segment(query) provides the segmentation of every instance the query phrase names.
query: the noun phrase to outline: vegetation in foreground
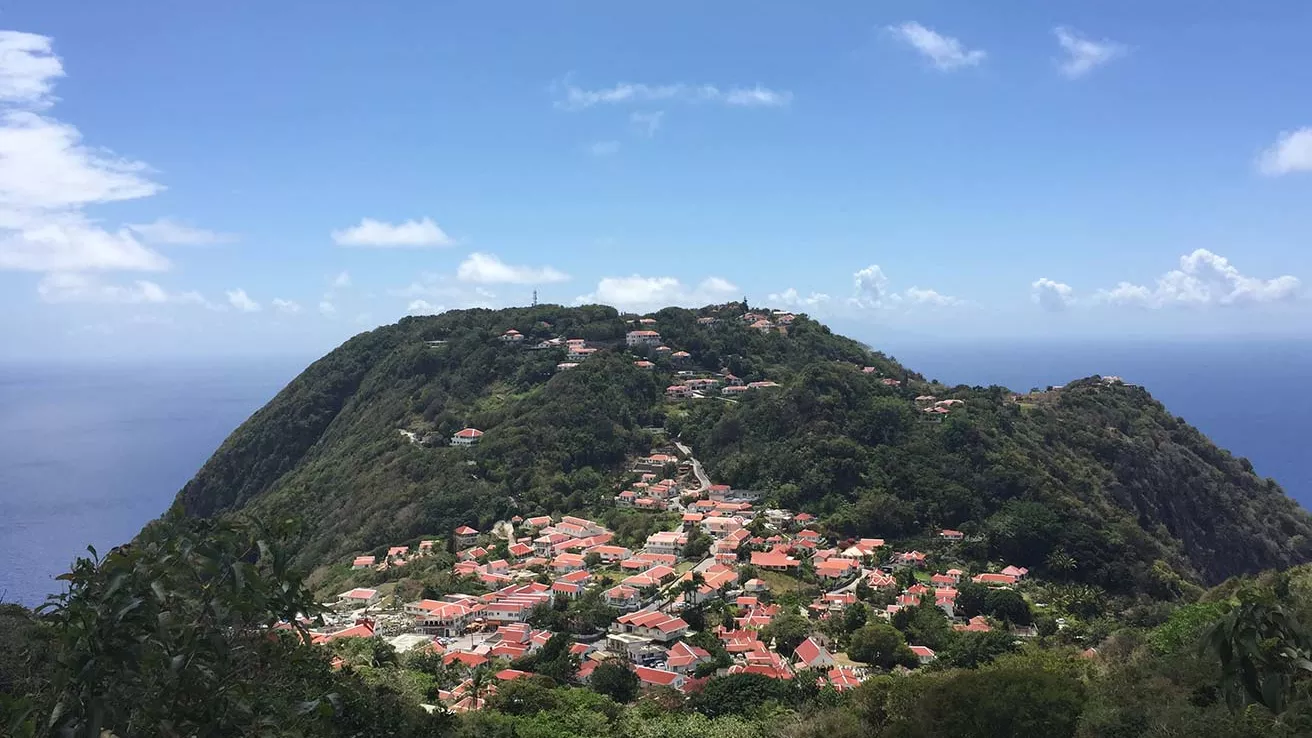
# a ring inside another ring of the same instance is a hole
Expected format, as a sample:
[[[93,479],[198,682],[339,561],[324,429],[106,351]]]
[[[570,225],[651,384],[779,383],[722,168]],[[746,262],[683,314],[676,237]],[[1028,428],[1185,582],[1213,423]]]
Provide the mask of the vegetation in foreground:
[[[1123,622],[1091,651],[1081,652],[1050,636],[1008,653],[984,653],[974,668],[942,667],[878,676],[842,693],[803,676],[783,681],[746,673],[712,678],[688,695],[658,689],[639,694],[634,683],[621,673],[594,675],[592,689],[572,685],[568,658],[534,676],[502,684],[481,711],[457,715],[427,708],[449,667],[422,653],[397,654],[378,639],[350,639],[335,651],[307,644],[301,618],[316,608],[278,541],[284,533],[242,523],[171,519],[101,558],[82,559],[66,577],[69,591],[35,614],[11,605],[0,612],[0,726],[13,736],[561,736],[827,736],[1034,736],[1299,736],[1312,732],[1312,640],[1303,624],[1312,620],[1312,567],[1228,581],[1189,603],[1170,607],[1144,623]],[[869,633],[870,649],[880,649],[878,633]]]

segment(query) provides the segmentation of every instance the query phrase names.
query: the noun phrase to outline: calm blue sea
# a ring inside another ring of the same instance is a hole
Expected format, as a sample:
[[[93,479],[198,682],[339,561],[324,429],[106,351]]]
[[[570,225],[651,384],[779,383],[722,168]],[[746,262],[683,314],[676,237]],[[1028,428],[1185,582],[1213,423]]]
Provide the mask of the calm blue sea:
[[[52,578],[65,570],[89,543],[102,552],[133,537],[146,522],[163,513],[176,493],[219,444],[242,421],[271,398],[304,364],[281,361],[202,363],[192,361],[149,365],[0,365],[0,563],[0,601],[37,605],[58,588]]]
[[[266,361],[86,366],[0,365],[0,563],[0,600],[36,604],[57,588],[53,578],[90,544],[103,551],[127,540],[167,507],[175,493],[233,429],[298,373],[304,362]],[[914,344],[878,345],[917,371],[950,383],[999,384],[1020,390],[1060,383],[1091,374],[1114,374],[1145,386],[1174,412],[1205,431],[1221,445],[1252,460],[1259,474],[1273,477],[1306,506],[1312,505],[1312,469],[1304,461],[1312,429],[1312,343],[1226,343],[1008,344],[990,343]]]

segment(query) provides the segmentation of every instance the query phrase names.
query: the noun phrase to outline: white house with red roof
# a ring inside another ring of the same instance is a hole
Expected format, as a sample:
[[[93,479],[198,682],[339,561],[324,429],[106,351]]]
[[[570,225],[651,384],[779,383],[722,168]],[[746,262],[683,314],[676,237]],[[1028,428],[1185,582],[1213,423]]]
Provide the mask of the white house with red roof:
[[[469,526],[465,525],[456,529],[453,533],[456,545],[461,548],[474,545],[476,543],[479,531]]]
[[[667,398],[676,399],[685,399],[693,397],[693,388],[686,385],[671,385],[666,388],[665,394]]]
[[[624,611],[637,609],[641,604],[640,592],[635,588],[624,585],[618,585],[607,590],[603,594],[603,600],[607,605]]]
[[[422,600],[405,604],[405,613],[415,619],[415,628],[421,633],[446,637],[452,637],[460,635],[478,610],[477,598],[450,601]]]
[[[507,343],[519,343],[524,340],[524,336],[515,329],[509,329],[502,334],[499,338],[500,341]]]
[[[936,659],[936,654],[932,649],[926,646],[918,645],[910,645],[910,649],[922,665],[930,663]]]
[[[704,649],[691,645],[684,641],[679,641],[669,651],[667,661],[667,668],[672,671],[685,674],[690,673],[700,664],[711,661],[712,657],[709,652]]]
[[[834,657],[813,638],[808,637],[794,650],[794,659],[800,668],[820,668],[827,669],[836,665]]]
[[[674,672],[642,666],[634,666],[634,671],[637,675],[643,688],[667,687],[675,689],[682,689],[686,678],[681,674]]]
[[[1027,575],[1029,570],[1023,567],[1017,567],[1013,565],[1009,565],[1001,571],[1002,574],[1013,577],[1018,581],[1022,579]]]
[[[352,566],[353,569],[362,569],[371,567],[375,565],[376,559],[374,556],[359,556],[354,558]]]
[[[784,553],[775,551],[767,552],[753,551],[750,562],[753,567],[776,571],[788,572],[797,570],[800,565],[800,561]]]
[[[341,607],[358,608],[371,606],[377,603],[380,598],[378,591],[370,588],[356,588],[337,596],[337,605]]]
[[[958,541],[963,540],[965,535],[962,531],[950,529],[942,529],[939,534],[942,539],[952,541]]]
[[[467,447],[476,444],[485,433],[480,430],[467,427],[455,433],[452,438],[451,445],[458,447]]]
[[[973,577],[972,581],[977,584],[996,587],[1009,587],[1015,584],[1017,580],[1014,576],[998,573],[983,573]]]
[[[626,334],[626,345],[630,347],[643,346],[655,346],[661,344],[661,336],[657,331],[651,330],[636,330],[630,331]]]

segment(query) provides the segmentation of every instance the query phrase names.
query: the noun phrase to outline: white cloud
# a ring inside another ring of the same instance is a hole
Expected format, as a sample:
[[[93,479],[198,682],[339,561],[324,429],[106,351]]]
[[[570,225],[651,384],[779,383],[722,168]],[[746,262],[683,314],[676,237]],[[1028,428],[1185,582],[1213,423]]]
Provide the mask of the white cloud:
[[[42,277],[37,286],[37,293],[43,301],[51,303],[108,303],[131,304],[189,304],[218,308],[207,301],[198,293],[193,291],[173,293],[154,282],[139,279],[127,285],[108,284],[93,276],[68,272],[53,272]]]
[[[630,123],[643,135],[649,138],[655,134],[662,124],[664,115],[663,111],[644,112],[636,111],[630,114]]]
[[[65,73],[48,37],[0,30],[0,269],[47,271],[120,270],[160,271],[169,267],[169,260],[140,243],[128,228],[106,229],[84,215],[82,209],[90,205],[148,197],[163,188],[146,177],[147,166],[100,148],[86,147],[77,128],[40,113],[54,104],[53,83]]]
[[[352,282],[351,275],[346,271],[342,271],[332,280],[332,287],[337,288],[343,288],[351,286]]]
[[[1072,79],[1081,77],[1096,68],[1126,54],[1129,48],[1124,45],[1110,40],[1095,41],[1079,36],[1075,30],[1063,27],[1058,27],[1053,30],[1066,56],[1059,61],[1059,70],[1065,76]]]
[[[494,308],[500,305],[497,295],[486,287],[459,281],[450,275],[425,273],[417,280],[403,287],[389,290],[389,294],[410,300],[421,299],[443,307],[440,309],[481,308]]]
[[[1074,302],[1073,290],[1069,285],[1042,277],[1031,284],[1031,300],[1045,310],[1056,312],[1064,310]]]
[[[408,220],[397,225],[368,218],[363,218],[359,225],[331,233],[335,243],[342,246],[377,247],[410,247],[449,246],[455,243],[432,219],[426,217],[419,220]]]
[[[1312,172],[1312,127],[1305,127],[1293,131],[1283,132],[1275,143],[1259,156],[1257,164],[1260,173],[1270,176],[1277,176],[1298,172]]]
[[[684,306],[698,306],[723,302],[738,296],[739,288],[727,280],[719,277],[710,277],[693,286],[689,287],[673,277],[646,277],[634,275],[627,277],[606,277],[601,279],[593,293],[580,296],[574,301],[579,304],[602,303],[622,309],[641,310],[677,305]]]
[[[278,312],[286,314],[297,314],[302,310],[301,305],[297,302],[280,298],[274,298],[271,302],[272,305]]]
[[[587,147],[587,151],[590,155],[598,157],[603,157],[616,154],[620,148],[620,142],[612,140],[594,142]]]
[[[963,304],[963,300],[943,294],[931,289],[923,289],[913,286],[902,293],[903,299],[912,304],[949,307]]]
[[[987,58],[987,52],[977,49],[967,49],[958,39],[940,34],[916,22],[908,22],[895,26],[888,26],[887,29],[929,59],[936,68],[945,71],[952,71],[960,68],[977,66]]]
[[[553,85],[557,92],[564,95],[555,102],[556,107],[567,110],[576,111],[600,105],[629,104],[639,104],[666,101],[688,103],[713,103],[739,107],[783,107],[789,105],[792,99],[792,92],[769,89],[760,85],[748,88],[738,87],[722,89],[714,85],[677,83],[655,85],[622,82],[612,87],[593,90],[583,89],[567,82]]]
[[[857,304],[866,307],[880,307],[886,305],[893,298],[888,291],[888,280],[881,267],[877,265],[871,265],[854,273],[854,282],[856,293],[854,300]]]
[[[336,314],[336,308],[332,302],[324,300],[320,302],[318,306],[319,311],[322,315],[330,317]]]
[[[433,304],[425,300],[418,299],[410,302],[407,308],[407,313],[415,315],[430,315],[444,312],[444,308]]]
[[[204,245],[230,242],[236,239],[233,235],[221,233],[193,227],[167,218],[159,218],[153,222],[142,224],[130,224],[126,227],[148,243],[171,245]]]
[[[568,275],[550,266],[536,267],[510,265],[502,262],[496,255],[476,252],[471,254],[459,264],[456,274],[458,281],[481,284],[538,284],[562,282],[571,279]]]
[[[808,296],[803,296],[794,288],[790,287],[782,292],[769,294],[766,300],[772,305],[779,305],[792,308],[797,307],[813,307],[825,304],[830,301],[830,296],[826,294],[813,292]]]
[[[1224,257],[1204,249],[1198,249],[1181,257],[1179,268],[1168,272],[1158,279],[1154,288],[1122,281],[1115,289],[1099,291],[1096,299],[1103,303],[1158,308],[1175,305],[1192,306],[1240,305],[1283,301],[1297,296],[1302,284],[1296,277],[1287,275],[1266,279],[1245,276]]]
[[[49,105],[55,79],[65,75],[59,57],[54,55],[50,38],[34,34],[15,31],[0,31],[0,102],[40,106]]]
[[[261,306],[247,295],[244,289],[238,288],[238,289],[227,291],[226,294],[229,302],[233,307],[242,312],[257,312],[261,310]]]

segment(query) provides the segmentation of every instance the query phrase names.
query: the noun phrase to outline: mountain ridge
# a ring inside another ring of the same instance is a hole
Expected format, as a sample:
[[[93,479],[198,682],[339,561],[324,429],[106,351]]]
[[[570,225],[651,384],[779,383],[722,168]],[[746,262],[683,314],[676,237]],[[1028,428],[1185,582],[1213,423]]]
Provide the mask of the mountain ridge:
[[[754,328],[741,319],[746,306],[732,304],[692,310],[669,308],[648,314],[666,345],[690,354],[682,364],[648,346],[625,347],[626,333],[640,327],[607,306],[476,309],[412,318],[356,336],[314,363],[230,436],[179,494],[174,509],[197,517],[243,512],[304,520],[301,563],[315,565],[395,541],[520,514],[604,508],[622,484],[625,460],[652,449],[654,426],[690,444],[717,481],[767,492],[771,501],[820,514],[822,525],[843,535],[877,534],[912,540],[939,525],[969,531],[979,558],[1007,558],[1054,576],[1119,592],[1168,597],[1184,582],[1216,583],[1229,576],[1312,560],[1312,519],[1279,489],[1165,409],[1143,389],[1090,377],[1059,390],[1021,397],[1003,388],[934,385],[894,360],[799,314],[784,330]],[[737,397],[668,401],[663,390],[686,370],[709,376],[723,370],[749,381],[770,380],[782,386]],[[410,442],[399,430],[443,440],[467,425],[487,432],[469,451]],[[530,348],[552,339],[580,338],[602,349],[564,371],[565,347]],[[915,397],[961,400],[943,414],[927,414]],[[524,338],[512,344],[499,338],[512,328]]]

